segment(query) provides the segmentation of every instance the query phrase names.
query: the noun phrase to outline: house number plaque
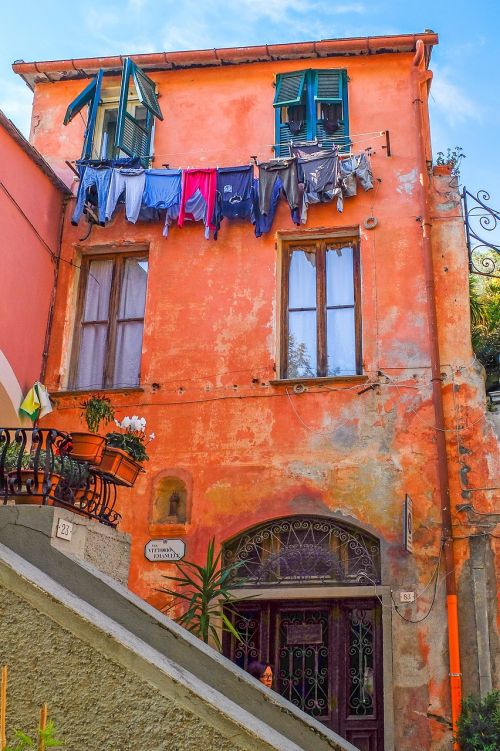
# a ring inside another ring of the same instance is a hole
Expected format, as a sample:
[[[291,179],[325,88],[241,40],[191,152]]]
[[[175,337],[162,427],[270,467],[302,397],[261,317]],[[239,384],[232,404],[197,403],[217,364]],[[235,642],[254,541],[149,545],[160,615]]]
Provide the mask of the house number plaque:
[[[287,644],[290,645],[315,644],[323,644],[322,631],[322,627],[321,622],[317,624],[287,624]]]
[[[145,555],[146,559],[153,562],[170,561],[179,561],[185,556],[185,541],[178,539],[155,539],[149,541],[145,546]]]

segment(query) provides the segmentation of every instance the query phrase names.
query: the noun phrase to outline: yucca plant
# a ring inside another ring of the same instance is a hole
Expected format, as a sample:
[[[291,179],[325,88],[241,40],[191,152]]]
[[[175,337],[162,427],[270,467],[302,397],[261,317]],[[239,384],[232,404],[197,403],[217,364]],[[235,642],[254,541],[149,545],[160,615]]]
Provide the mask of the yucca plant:
[[[205,565],[199,565],[190,561],[175,563],[180,576],[167,575],[163,577],[177,584],[176,590],[164,586],[158,590],[173,597],[173,601],[162,610],[166,613],[181,602],[186,610],[174,620],[208,644],[210,635],[218,650],[223,651],[216,623],[222,623],[222,629],[230,633],[241,642],[240,635],[226,614],[225,609],[231,611],[231,605],[240,600],[230,593],[231,578],[240,563],[221,568],[221,551],[215,557],[215,541],[213,537],[208,544]]]

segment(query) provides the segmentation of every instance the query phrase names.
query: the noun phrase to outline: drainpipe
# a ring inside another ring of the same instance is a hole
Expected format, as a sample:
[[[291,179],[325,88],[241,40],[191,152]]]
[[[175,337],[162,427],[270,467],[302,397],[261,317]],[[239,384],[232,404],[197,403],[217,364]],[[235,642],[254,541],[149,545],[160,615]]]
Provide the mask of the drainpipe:
[[[42,357],[40,376],[40,382],[44,383],[46,372],[51,331],[54,313],[60,262],[62,250],[62,240],[65,220],[66,208],[70,197],[65,196],[62,201],[59,232],[57,254],[53,259],[54,267],[54,278],[49,309],[46,329]]]
[[[419,170],[421,175],[422,215],[422,243],[424,254],[425,281],[427,293],[432,382],[432,394],[435,420],[442,533],[444,545],[444,554],[448,633],[450,693],[453,731],[457,732],[457,722],[460,714],[462,689],[461,679],[456,580],[450,500],[449,478],[442,390],[434,276],[429,203],[430,182],[427,169],[424,132],[423,127],[423,108],[422,89],[433,74],[425,70],[424,56],[425,46],[420,38],[416,43],[416,52],[413,62],[412,74],[416,124],[419,141]],[[454,742],[454,749],[459,749],[458,744]]]

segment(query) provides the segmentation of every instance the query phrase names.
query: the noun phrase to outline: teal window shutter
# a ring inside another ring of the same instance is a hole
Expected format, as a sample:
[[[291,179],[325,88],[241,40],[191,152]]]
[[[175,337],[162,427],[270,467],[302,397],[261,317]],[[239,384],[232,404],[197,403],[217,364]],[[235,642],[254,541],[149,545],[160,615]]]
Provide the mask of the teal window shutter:
[[[153,116],[160,120],[164,120],[158,101],[155,84],[134,62],[130,60],[131,68],[138,97],[141,102]]]
[[[100,70],[95,79],[95,89],[93,98],[89,105],[87,124],[84,137],[84,142],[82,154],[82,158],[91,160],[95,125],[101,97],[101,91],[103,75],[103,71]]]
[[[66,125],[82,110],[85,105],[89,107],[82,154],[82,158],[89,159],[92,157],[92,148],[94,132],[97,114],[100,101],[103,75],[103,71],[99,70],[96,76],[87,86],[70,104],[67,109],[64,120],[64,125]]]
[[[286,107],[300,104],[305,84],[306,71],[298,71],[296,72],[280,74],[277,78],[276,92],[273,107]]]
[[[133,62],[127,57],[124,62],[122,77],[118,115],[117,120],[116,143],[116,147],[131,157],[136,156],[146,159],[150,156],[149,151],[152,126],[152,117],[150,112],[148,111],[145,123],[141,122],[127,111],[129,96],[129,90],[133,67]]]
[[[329,103],[342,102],[343,76],[343,71],[339,70],[319,70],[315,72],[315,92],[314,97],[316,101]]]
[[[98,74],[68,106],[64,119],[63,124],[66,125],[82,110],[84,106],[90,103],[94,100],[98,76],[103,72],[101,70]]]
[[[117,122],[116,143],[117,149],[132,157],[137,155],[146,164],[150,156],[151,137],[154,117],[163,118],[154,89],[154,84],[130,58],[126,58],[124,62]],[[129,100],[129,95],[131,80],[132,78],[140,101],[146,109],[146,118],[141,120],[127,111]]]
[[[330,148],[336,145],[340,150],[350,146],[347,89],[347,75],[345,70],[334,69],[330,70],[314,70],[314,79],[312,85],[314,90],[315,114],[316,119],[315,130],[315,137],[323,148]]]

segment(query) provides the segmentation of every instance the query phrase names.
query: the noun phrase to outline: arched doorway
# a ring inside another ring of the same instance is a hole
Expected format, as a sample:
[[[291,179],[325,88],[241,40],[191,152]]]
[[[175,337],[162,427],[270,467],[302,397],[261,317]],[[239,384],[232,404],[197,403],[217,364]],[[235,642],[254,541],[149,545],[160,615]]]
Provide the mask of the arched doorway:
[[[251,661],[269,662],[273,665],[275,690],[301,709],[340,734],[363,751],[383,751],[382,627],[381,604],[377,597],[358,596],[359,591],[380,583],[380,549],[378,540],[364,531],[335,519],[315,516],[292,516],[265,522],[230,539],[223,546],[224,565],[239,564],[232,577],[234,587],[241,599],[228,613],[240,635],[241,642],[225,633],[224,648],[225,655],[245,669]]]

